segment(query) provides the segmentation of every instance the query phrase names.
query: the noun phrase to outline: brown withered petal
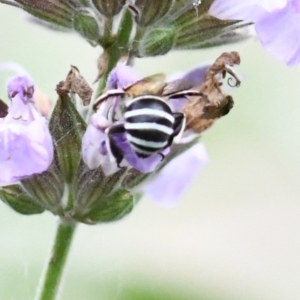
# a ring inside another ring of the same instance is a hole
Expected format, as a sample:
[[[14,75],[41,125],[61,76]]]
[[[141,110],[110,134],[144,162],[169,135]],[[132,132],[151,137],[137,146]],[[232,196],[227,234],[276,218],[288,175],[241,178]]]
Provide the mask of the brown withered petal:
[[[141,26],[147,26],[162,18],[162,17],[168,13],[173,4],[173,0],[138,0],[134,1],[128,1],[128,6],[134,14],[136,22]]]
[[[126,1],[127,0],[92,0],[92,1],[95,6],[99,11],[99,12],[105,16],[110,18],[119,13],[124,5]]]
[[[231,96],[227,95],[222,89],[222,87],[218,79],[222,75],[224,79],[227,73],[235,79],[235,86],[240,86],[240,80],[228,66],[233,66],[240,63],[240,58],[238,52],[230,52],[228,53],[223,53],[206,72],[203,82],[197,86],[193,87],[193,89],[199,91],[200,95],[188,97],[188,101],[183,110],[186,115],[187,121],[186,129],[193,129],[195,132],[200,133],[211,126],[215,120],[229,113],[229,112],[233,106],[234,102]]]
[[[82,100],[84,106],[89,105],[93,92],[93,91],[85,79],[80,73],[77,67],[73,66],[71,66],[71,70],[70,70],[62,87],[61,86],[62,89],[76,93]]]
[[[22,5],[23,9],[32,15],[38,18],[60,26],[70,28],[72,27],[72,21],[74,12],[74,8],[67,1],[59,0],[16,0],[16,2]]]
[[[97,63],[98,73],[96,78],[93,83],[96,83],[103,75],[106,72],[108,64],[108,59],[109,57],[107,51],[103,50],[105,51],[99,56]]]

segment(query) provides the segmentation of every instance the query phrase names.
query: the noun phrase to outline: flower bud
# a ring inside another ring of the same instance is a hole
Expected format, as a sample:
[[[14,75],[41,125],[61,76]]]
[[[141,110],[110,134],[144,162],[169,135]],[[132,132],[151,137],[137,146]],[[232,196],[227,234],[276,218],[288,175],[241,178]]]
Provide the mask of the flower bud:
[[[74,19],[74,29],[81,35],[85,38],[90,41],[97,41],[99,38],[99,29],[98,24],[94,18],[91,15],[79,13],[76,13]]]
[[[167,27],[169,28],[158,28],[151,30],[145,34],[145,35],[140,43],[138,50],[138,55],[142,57],[147,56],[151,56],[162,55],[168,53],[174,47],[175,43],[176,36],[176,32],[175,28],[171,27]]]

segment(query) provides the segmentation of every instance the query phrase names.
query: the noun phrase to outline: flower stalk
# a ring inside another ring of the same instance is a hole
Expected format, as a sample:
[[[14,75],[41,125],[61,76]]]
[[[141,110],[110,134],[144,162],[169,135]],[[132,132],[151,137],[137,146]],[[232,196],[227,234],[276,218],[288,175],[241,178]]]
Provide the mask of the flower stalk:
[[[63,271],[66,263],[67,258],[76,227],[76,222],[66,222],[65,220],[61,220],[58,226],[54,243],[50,258],[47,267],[46,272],[41,285],[38,290],[36,300],[55,300],[61,280]]]
[[[110,30],[106,30],[107,37],[106,35],[105,40],[111,42],[103,45],[104,51],[106,53],[107,61],[107,65],[103,74],[100,79],[98,87],[95,96],[98,97],[102,94],[106,84],[109,75],[111,71],[116,65],[122,56],[128,55],[128,46],[132,28],[133,24],[132,16],[129,10],[125,10],[120,25],[117,35],[115,38],[110,35]]]

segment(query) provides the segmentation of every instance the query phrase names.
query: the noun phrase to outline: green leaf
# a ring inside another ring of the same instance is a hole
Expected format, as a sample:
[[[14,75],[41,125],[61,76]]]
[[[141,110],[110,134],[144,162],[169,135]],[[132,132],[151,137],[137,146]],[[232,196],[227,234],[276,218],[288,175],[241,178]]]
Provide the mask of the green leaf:
[[[1,200],[12,208],[12,209],[21,214],[27,215],[38,214],[44,212],[44,208],[38,204],[36,202],[20,185],[9,185],[11,186],[2,187],[0,190],[0,196]]]
[[[76,172],[81,158],[81,145],[82,137],[86,129],[86,123],[76,109],[67,93],[62,93],[57,102],[53,112],[49,123],[50,131],[54,141],[58,163],[67,183],[71,183]]]

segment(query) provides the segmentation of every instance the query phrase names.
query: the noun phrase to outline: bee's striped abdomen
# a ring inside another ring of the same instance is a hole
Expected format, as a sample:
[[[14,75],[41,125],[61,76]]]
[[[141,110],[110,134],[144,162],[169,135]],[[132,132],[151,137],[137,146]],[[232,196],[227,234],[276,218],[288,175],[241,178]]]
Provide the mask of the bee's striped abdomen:
[[[173,134],[174,118],[171,110],[167,103],[162,98],[154,96],[147,96],[134,97],[134,99],[129,101],[126,106],[126,111],[124,115],[125,119],[125,125],[124,123],[126,138],[130,143],[132,148],[137,154],[138,156],[147,157],[159,151],[167,146],[171,135]]]

